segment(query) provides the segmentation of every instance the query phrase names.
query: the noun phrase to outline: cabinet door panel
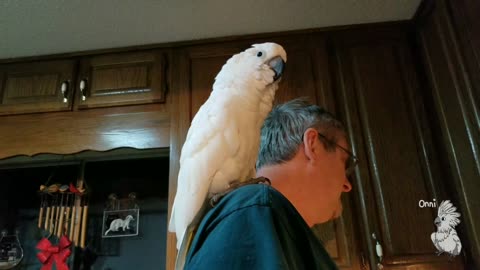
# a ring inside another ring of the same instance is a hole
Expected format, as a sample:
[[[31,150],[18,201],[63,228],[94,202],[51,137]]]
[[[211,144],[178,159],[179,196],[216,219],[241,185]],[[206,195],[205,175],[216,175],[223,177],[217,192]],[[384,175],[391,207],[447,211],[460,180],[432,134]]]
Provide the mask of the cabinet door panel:
[[[215,77],[221,69],[221,68],[232,54],[228,54],[226,55],[222,55],[214,56],[206,58],[192,58],[190,64],[191,62],[191,76],[192,98],[192,114],[190,120],[192,120],[194,116],[198,111],[202,105],[208,98],[211,92]]]
[[[81,63],[79,81],[77,85],[77,92],[76,97],[78,108],[82,109],[86,108],[151,103],[160,102],[164,101],[167,82],[166,75],[166,68],[168,53],[159,51],[143,51],[145,52],[124,53],[95,56],[84,58]]]
[[[148,65],[137,65],[139,66],[132,65],[121,67],[117,65],[113,65],[111,66],[105,66],[93,69],[92,72],[92,93],[94,92],[96,96],[99,96],[112,94],[112,89],[136,89],[140,92],[148,87],[148,72],[151,67]]]
[[[276,93],[275,100],[275,104],[280,104],[295,98],[301,97],[303,96],[309,98],[313,101],[316,101],[316,92],[313,67],[314,63],[317,59],[313,59],[311,56],[311,51],[305,48],[300,48],[300,46],[294,46],[283,41],[283,45],[288,54],[286,66],[284,74],[281,79],[282,80],[279,84],[279,88]],[[304,42],[303,45],[307,46]]]
[[[5,114],[14,114],[36,112],[62,111],[71,109],[71,98],[73,95],[73,88],[72,81],[74,69],[74,61],[66,60],[60,61],[51,61],[5,65],[0,68],[0,96],[1,100],[0,109],[0,115]],[[62,83],[66,83],[66,91],[62,93]]]

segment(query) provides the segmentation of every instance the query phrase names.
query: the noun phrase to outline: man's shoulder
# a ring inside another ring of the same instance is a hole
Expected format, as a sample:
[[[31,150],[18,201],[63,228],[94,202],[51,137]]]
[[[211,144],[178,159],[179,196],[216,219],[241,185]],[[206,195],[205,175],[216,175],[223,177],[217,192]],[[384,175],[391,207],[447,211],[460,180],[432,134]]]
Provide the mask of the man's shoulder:
[[[308,266],[312,269],[336,269],[333,261],[292,204],[278,191],[269,185],[263,184],[250,184],[238,188],[224,196],[206,215],[202,221],[193,242],[188,261],[195,257],[192,265],[200,266],[199,261],[208,260],[225,259],[221,265],[228,261],[233,265],[239,265],[243,262],[241,258],[256,258],[259,252],[264,251],[264,248],[253,249],[252,245],[259,247],[265,242],[269,247],[269,251],[278,250],[284,255],[276,256],[264,256],[265,260],[258,260],[264,262],[268,265],[277,265],[284,258],[284,263],[294,269],[304,269]],[[210,249],[218,250],[219,245],[226,250],[233,245],[237,246],[234,250],[242,250],[243,255],[226,253],[222,253],[222,257],[215,257]],[[238,246],[245,247],[249,248],[240,249]],[[249,237],[242,238],[241,234]]]

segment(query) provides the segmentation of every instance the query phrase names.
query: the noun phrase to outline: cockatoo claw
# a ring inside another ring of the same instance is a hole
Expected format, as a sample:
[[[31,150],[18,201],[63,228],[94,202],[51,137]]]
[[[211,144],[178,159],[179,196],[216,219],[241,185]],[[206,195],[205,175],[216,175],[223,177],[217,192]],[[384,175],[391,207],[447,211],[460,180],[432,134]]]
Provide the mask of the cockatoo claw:
[[[223,192],[218,193],[214,194],[210,200],[210,204],[213,208],[219,201],[221,201],[219,200],[232,191],[242,186],[252,184],[259,184],[259,183],[271,185],[271,182],[268,178],[264,177],[261,177],[257,178],[252,178],[249,180],[241,182],[239,181],[234,181],[230,183],[229,182],[228,189]]]

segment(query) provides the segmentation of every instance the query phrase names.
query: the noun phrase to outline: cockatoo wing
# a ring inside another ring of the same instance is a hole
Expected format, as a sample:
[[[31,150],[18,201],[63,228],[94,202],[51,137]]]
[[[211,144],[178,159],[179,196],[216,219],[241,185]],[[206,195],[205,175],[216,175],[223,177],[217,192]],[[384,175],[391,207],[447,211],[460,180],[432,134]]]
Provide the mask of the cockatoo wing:
[[[462,247],[462,245],[460,239],[457,234],[456,234],[452,235],[453,242],[454,241],[456,244],[456,246],[452,253],[452,254],[456,255],[460,254]]]
[[[230,157],[234,156],[239,147],[239,141],[235,125],[231,122],[227,125],[225,124],[229,114],[224,111],[220,113],[221,108],[217,108],[211,105],[214,101],[210,98],[200,109],[192,122],[191,126],[188,133],[186,142],[182,149],[180,164],[181,164],[178,179],[177,197],[174,204],[174,209],[175,213],[172,217],[169,230],[176,230],[179,239],[183,239],[183,232],[195,215],[201,208],[206,199],[214,177],[219,174],[227,174],[232,162]]]
[[[237,163],[233,159],[239,148],[239,136],[237,127],[234,123],[224,124],[231,114],[218,111],[220,109],[213,106],[211,101],[207,101],[199,110],[192,123],[188,133],[186,142],[182,150],[181,167],[178,178],[178,186],[176,198],[173,207],[174,212],[170,221],[170,231],[174,230],[177,235],[177,247],[179,251],[176,263],[176,269],[183,269],[188,248],[200,219],[208,209],[208,194],[215,178],[227,179],[231,176],[233,181],[234,175],[238,174],[235,167]],[[210,100],[216,100],[212,96]],[[204,129],[206,125],[210,129]],[[181,168],[188,168],[187,170]]]
[[[435,232],[431,234],[431,238],[432,242],[433,243],[437,250],[441,251],[443,250],[437,242],[436,237],[436,232]]]

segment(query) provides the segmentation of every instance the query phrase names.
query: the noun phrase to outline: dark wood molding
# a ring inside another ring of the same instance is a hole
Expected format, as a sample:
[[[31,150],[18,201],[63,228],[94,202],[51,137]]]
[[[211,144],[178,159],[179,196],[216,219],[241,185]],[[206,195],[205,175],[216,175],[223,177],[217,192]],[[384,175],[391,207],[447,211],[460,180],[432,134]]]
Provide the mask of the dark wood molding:
[[[435,7],[435,0],[422,0],[414,15],[412,19],[413,24],[417,25],[428,19]]]
[[[190,86],[190,80],[185,78],[191,78],[189,63],[188,53],[183,49],[177,49],[175,52],[176,57],[172,58],[169,78],[171,82],[171,92],[168,99],[168,104],[171,117],[170,120],[170,157],[168,197],[168,222],[170,221],[171,211],[177,188],[177,178],[180,166],[179,162],[182,147],[184,142],[190,125],[192,105]],[[176,244],[176,234],[168,232],[166,247],[166,269],[175,269],[175,261],[177,253]]]
[[[157,148],[139,149],[127,147],[123,147],[105,151],[96,151],[86,150],[78,153],[65,155],[57,154],[38,154],[30,156],[24,155],[20,155],[8,158],[0,159],[0,169],[11,169],[45,167],[61,165],[78,164],[82,161],[90,162],[122,160],[139,159],[161,157],[169,157],[169,152],[168,148]]]

